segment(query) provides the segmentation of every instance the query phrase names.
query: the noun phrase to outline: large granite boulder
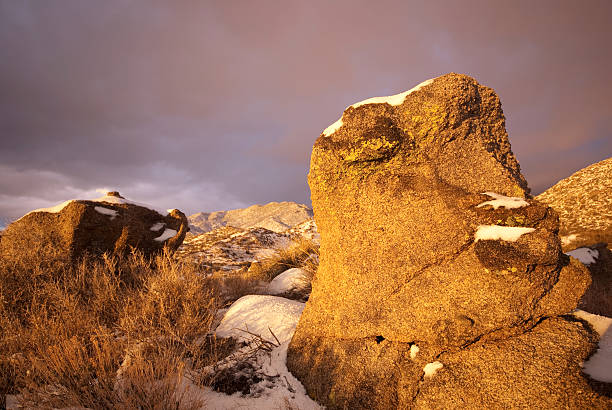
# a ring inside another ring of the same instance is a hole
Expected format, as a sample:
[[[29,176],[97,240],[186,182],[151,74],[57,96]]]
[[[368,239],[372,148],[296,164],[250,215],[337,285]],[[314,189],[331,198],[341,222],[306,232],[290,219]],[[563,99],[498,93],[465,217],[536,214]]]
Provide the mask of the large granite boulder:
[[[313,147],[309,179],[315,220],[321,237],[320,263],[311,295],[288,350],[287,364],[313,398],[331,408],[374,408],[489,407],[496,402],[528,407],[533,402],[554,406],[575,403],[597,406],[611,402],[592,391],[580,372],[580,364],[596,347],[596,338],[589,326],[563,316],[574,308],[590,282],[588,271],[577,261],[562,254],[558,233],[558,216],[553,210],[528,197],[529,190],[510,147],[500,102],[495,92],[465,75],[450,74],[426,82],[403,94],[367,100],[347,108],[341,119],[324,131]],[[548,351],[542,340],[555,340],[555,348]],[[524,371],[531,377],[528,383],[523,379]],[[518,388],[520,393],[503,393]]]
[[[69,200],[55,207],[32,211],[8,226],[4,232],[0,246],[0,256],[8,262],[40,260],[49,262],[55,260],[76,261],[85,254],[96,256],[105,253],[118,254],[126,254],[136,249],[148,256],[160,251],[165,247],[173,251],[179,247],[189,229],[187,218],[181,211],[174,209],[163,215],[156,211],[145,206],[126,200],[116,192],[110,192],[105,196],[95,200]]]

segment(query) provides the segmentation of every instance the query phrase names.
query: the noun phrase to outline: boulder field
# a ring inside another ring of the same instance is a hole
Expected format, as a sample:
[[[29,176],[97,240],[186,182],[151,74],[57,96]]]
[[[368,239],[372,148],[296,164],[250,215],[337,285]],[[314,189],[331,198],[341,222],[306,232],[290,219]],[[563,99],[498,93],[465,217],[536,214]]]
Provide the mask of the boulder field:
[[[500,101],[493,90],[464,75],[450,74],[427,81],[409,91],[395,96],[374,98],[349,106],[339,120],[326,129],[314,144],[308,178],[316,223],[321,236],[320,263],[310,296],[288,350],[287,367],[304,385],[310,396],[330,409],[451,408],[611,408],[612,400],[594,389],[580,366],[596,349],[598,337],[588,323],[569,315],[591,282],[585,266],[561,252],[558,216],[552,209],[530,197],[528,185],[511,150]]]

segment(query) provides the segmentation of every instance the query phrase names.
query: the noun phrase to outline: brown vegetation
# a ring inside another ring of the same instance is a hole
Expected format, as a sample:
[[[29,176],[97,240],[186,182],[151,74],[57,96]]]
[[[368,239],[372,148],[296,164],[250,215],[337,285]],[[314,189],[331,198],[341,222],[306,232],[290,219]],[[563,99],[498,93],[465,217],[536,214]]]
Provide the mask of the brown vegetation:
[[[318,256],[319,248],[317,244],[312,241],[305,239],[301,239],[296,241],[286,249],[280,250],[276,256],[251,264],[248,272],[250,276],[264,281],[269,282],[281,273],[288,269],[298,267],[307,271],[314,276],[318,263]]]
[[[237,271],[229,271],[218,270],[211,273],[210,279],[218,285],[220,306],[228,306],[242,296],[266,293],[266,284],[272,280],[281,273],[288,269],[299,268],[305,272],[304,282],[300,289],[282,296],[296,300],[306,300],[311,290],[311,282],[317,270],[319,248],[317,244],[307,239],[300,239],[292,243],[288,248],[281,250],[275,255],[258,262],[252,263],[248,269],[244,268]]]
[[[0,261],[0,408],[4,405],[5,394],[19,394],[24,404],[46,407],[79,406],[93,408],[188,408],[202,406],[186,394],[182,386],[185,376],[201,383],[194,375],[201,368],[216,362],[222,344],[209,334],[217,310],[218,292],[215,282],[200,276],[194,268],[176,261],[166,254],[150,259],[136,253],[120,259],[107,257],[100,261],[86,256],[77,266],[54,259],[54,263],[28,260]]]
[[[214,385],[217,377],[201,370],[212,365],[228,355],[233,347],[232,342],[218,340],[210,334],[219,307],[227,306],[242,296],[262,292],[261,281],[269,281],[286,269],[297,266],[314,275],[318,261],[318,246],[306,240],[297,242],[276,256],[259,263],[251,270],[227,274],[217,273],[206,277],[200,274],[196,265],[182,262],[166,253],[151,259],[136,252],[124,258],[105,256],[101,259],[86,256],[76,265],[58,257],[0,261],[0,409],[4,404],[5,394],[17,394],[25,406],[50,407],[80,406],[94,408],[197,408],[203,404],[189,395],[184,388],[186,378],[198,385]]]

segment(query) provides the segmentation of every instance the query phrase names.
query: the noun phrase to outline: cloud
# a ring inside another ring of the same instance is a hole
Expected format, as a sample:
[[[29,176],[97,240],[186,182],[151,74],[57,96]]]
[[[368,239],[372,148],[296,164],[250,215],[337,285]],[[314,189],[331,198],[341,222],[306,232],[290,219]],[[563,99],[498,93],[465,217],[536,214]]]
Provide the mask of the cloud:
[[[94,199],[111,190],[117,190],[125,197],[134,201],[151,205],[153,208],[163,210],[177,207],[180,202],[180,209],[189,214],[205,209],[240,208],[249,205],[236,198],[219,184],[203,181],[196,185],[189,186],[173,183],[175,177],[183,175],[181,171],[167,166],[158,166],[152,179],[128,180],[103,186],[90,185],[78,186],[71,185],[72,177],[44,170],[22,170],[0,165],[0,214],[4,220],[13,220],[34,209],[50,207],[69,199]]]
[[[509,4],[468,1],[455,4],[432,2],[421,4],[388,1],[286,2],[151,2],[116,0],[93,2],[70,0],[47,2],[0,0],[0,154],[2,193],[0,215],[16,215],[104,187],[114,187],[134,199],[193,212],[214,210],[277,200],[310,201],[306,178],[312,144],[323,129],[336,120],[346,106],[372,96],[393,94],[410,88],[419,82],[452,71],[470,74],[497,91],[502,101],[513,148],[532,186],[544,187],[571,173],[578,164],[587,164],[612,154],[609,144],[586,150],[610,134],[612,83],[605,80],[612,69],[612,54],[609,50],[611,2],[592,1],[584,5],[566,1],[514,2]]]

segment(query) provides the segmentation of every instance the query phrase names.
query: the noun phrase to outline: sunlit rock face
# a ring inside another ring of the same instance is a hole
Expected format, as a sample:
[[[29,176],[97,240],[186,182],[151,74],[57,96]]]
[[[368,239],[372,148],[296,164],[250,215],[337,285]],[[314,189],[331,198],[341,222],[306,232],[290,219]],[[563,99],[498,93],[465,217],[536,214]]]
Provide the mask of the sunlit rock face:
[[[421,408],[461,406],[461,395],[471,394],[475,397],[464,403],[482,408],[498,403],[517,405],[598,405],[607,400],[594,393],[580,373],[580,362],[593,350],[597,340],[587,325],[560,316],[572,310],[590,282],[583,265],[562,254],[558,234],[558,216],[549,208],[528,197],[529,190],[509,144],[501,104],[495,92],[465,75],[449,74],[421,84],[409,92],[390,97],[370,99],[347,108],[341,119],[324,131],[313,147],[309,177],[315,221],[321,236],[320,264],[310,297],[288,350],[287,366],[300,379],[312,397],[330,408]],[[540,344],[545,340],[556,340],[556,349],[547,349]],[[466,363],[478,364],[478,369],[465,370]],[[528,382],[523,379],[524,372],[535,375]],[[494,380],[503,373],[503,384]],[[507,392],[521,391],[520,397]]]

